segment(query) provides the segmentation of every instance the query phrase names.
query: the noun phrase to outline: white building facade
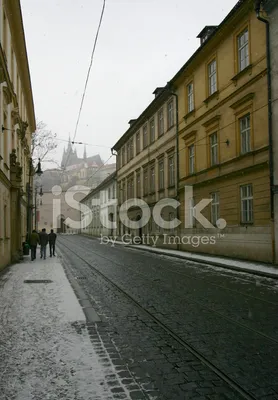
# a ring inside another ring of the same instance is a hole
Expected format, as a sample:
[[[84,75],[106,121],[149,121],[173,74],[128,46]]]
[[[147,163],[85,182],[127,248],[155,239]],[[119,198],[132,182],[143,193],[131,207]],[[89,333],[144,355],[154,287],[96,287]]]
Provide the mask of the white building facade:
[[[115,236],[117,231],[116,225],[117,217],[117,190],[116,171],[108,177],[96,188],[91,191],[80,203],[81,233],[96,237],[105,236]]]

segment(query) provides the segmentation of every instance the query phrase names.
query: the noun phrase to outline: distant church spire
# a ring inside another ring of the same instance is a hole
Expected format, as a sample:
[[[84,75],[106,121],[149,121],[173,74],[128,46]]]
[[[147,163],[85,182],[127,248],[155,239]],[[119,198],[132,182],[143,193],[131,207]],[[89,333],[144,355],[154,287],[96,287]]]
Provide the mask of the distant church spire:
[[[87,159],[86,146],[85,144],[84,146],[84,150],[83,159],[86,160]]]

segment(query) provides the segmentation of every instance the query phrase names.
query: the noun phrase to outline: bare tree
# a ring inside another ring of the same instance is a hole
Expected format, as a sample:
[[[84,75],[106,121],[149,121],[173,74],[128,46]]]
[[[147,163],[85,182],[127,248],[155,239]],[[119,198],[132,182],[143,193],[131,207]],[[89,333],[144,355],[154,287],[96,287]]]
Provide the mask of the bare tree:
[[[46,124],[42,121],[38,121],[36,125],[37,125],[37,128],[32,137],[31,148],[31,157],[36,160],[36,159],[40,159],[42,161],[44,160],[45,156],[50,154],[51,152],[57,148],[56,138],[56,134],[53,134],[50,130],[46,129]]]

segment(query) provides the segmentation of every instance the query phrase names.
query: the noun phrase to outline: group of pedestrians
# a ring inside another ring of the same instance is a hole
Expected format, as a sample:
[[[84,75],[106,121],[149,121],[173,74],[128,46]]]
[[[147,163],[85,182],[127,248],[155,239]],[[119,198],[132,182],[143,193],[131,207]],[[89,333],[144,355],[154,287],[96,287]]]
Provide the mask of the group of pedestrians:
[[[30,242],[29,242],[31,250],[31,260],[32,262],[35,258],[36,260],[37,245],[40,245],[40,258],[42,258],[46,259],[46,250],[48,243],[49,245],[50,253],[50,257],[54,256],[55,258],[55,250],[56,236],[57,238],[56,232],[55,234],[52,228],[51,231],[48,235],[45,228],[40,232],[38,233],[35,231],[37,230],[33,230],[30,236]]]

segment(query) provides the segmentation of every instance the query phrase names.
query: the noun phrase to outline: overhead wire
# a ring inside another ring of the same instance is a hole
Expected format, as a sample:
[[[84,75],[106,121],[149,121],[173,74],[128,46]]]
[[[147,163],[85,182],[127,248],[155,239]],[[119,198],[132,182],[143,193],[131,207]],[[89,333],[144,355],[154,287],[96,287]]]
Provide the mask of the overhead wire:
[[[86,92],[90,74],[95,52],[97,42],[101,25],[102,23],[104,13],[106,2],[106,0],[103,0],[103,4],[99,22],[95,38],[89,66],[85,83],[84,91],[83,92],[80,106],[76,124],[74,134],[73,141],[75,141],[76,136],[81,114],[81,113],[83,106]],[[69,158],[69,153],[68,155],[64,167],[66,168]]]

